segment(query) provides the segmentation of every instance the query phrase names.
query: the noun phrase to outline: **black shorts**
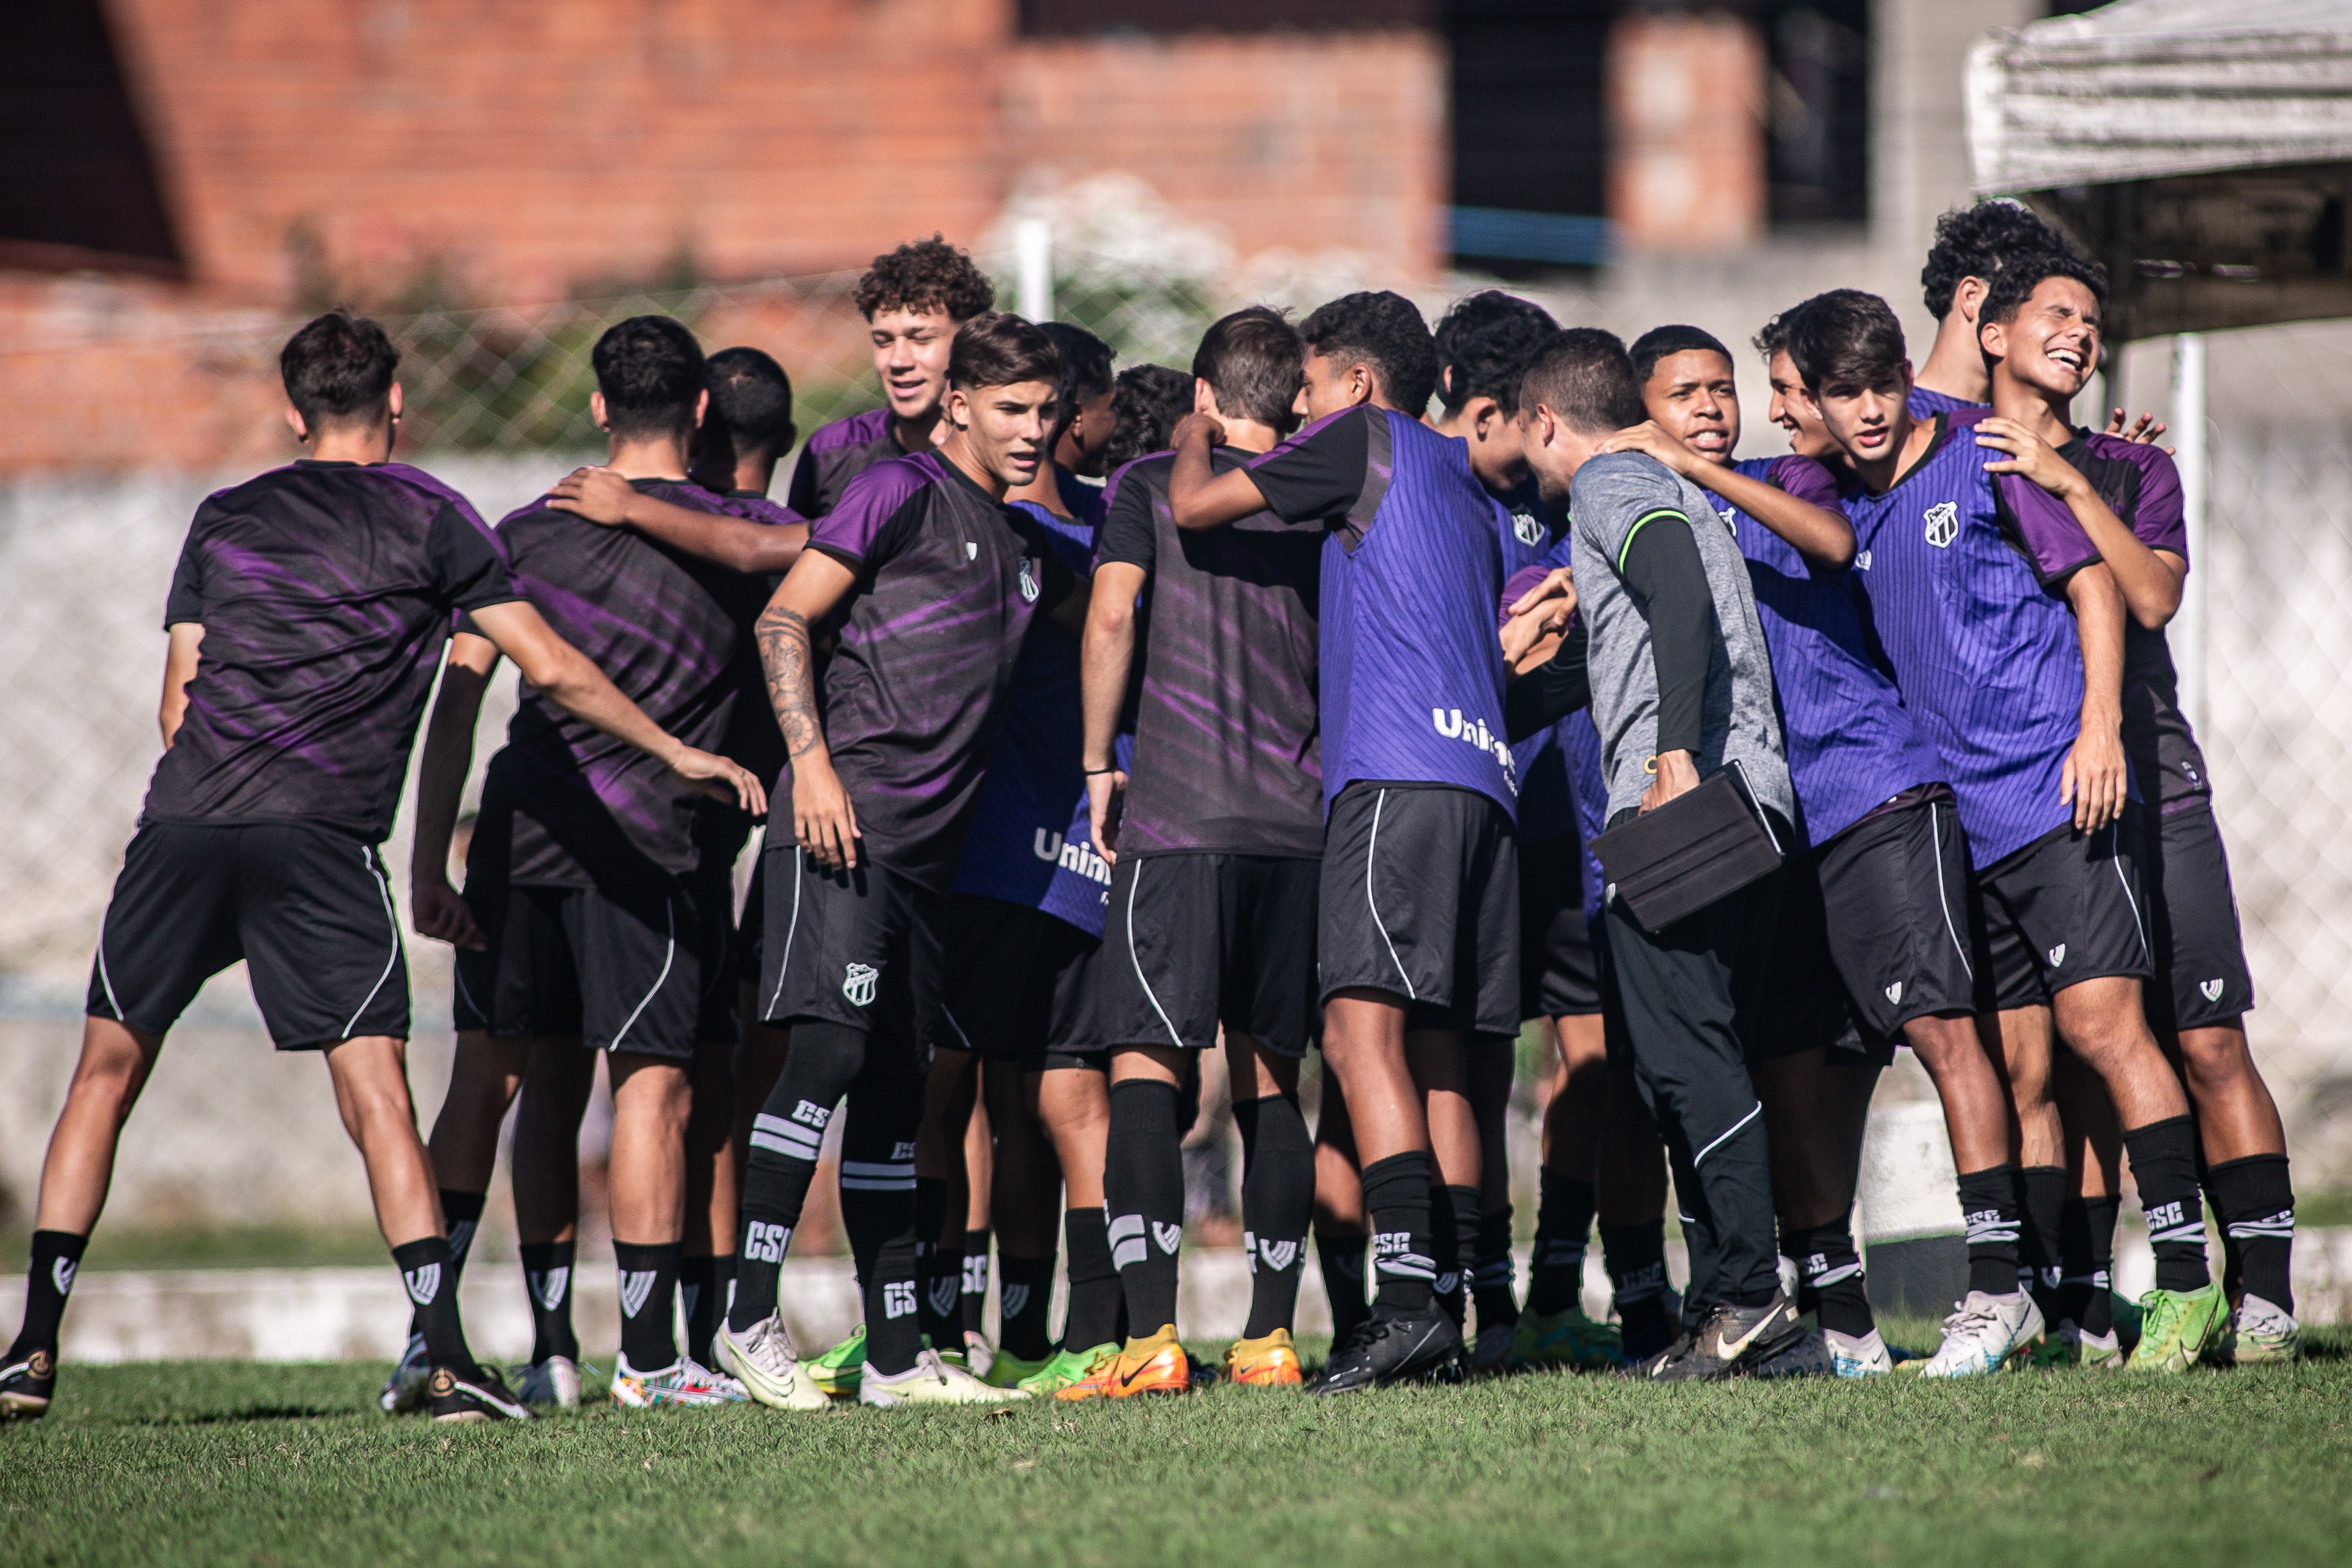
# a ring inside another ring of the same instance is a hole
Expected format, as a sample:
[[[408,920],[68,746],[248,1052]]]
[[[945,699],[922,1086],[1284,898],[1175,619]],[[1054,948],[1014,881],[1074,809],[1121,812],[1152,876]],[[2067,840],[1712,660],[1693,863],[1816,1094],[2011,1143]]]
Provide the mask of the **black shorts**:
[[[766,905],[766,857],[764,849],[755,858],[737,926],[734,948],[739,978],[756,985],[761,975]]]
[[[1397,995],[1408,1002],[1407,1026],[1517,1036],[1520,1019],[1518,866],[1513,825],[1502,806],[1475,791],[1448,786],[1360,782],[1348,785],[1330,808],[1322,870],[1318,942],[1321,999],[1346,989],[1373,989]]]
[[[849,871],[827,871],[790,838],[772,840],[762,858],[767,868],[767,910],[760,1009],[761,1021],[773,1025],[820,1020],[869,1031],[868,1061],[894,1078],[919,1078],[929,1069],[925,1041],[940,993],[949,896],[870,862]]]
[[[2224,846],[2210,805],[2201,803],[2157,817],[2157,828],[2146,845],[2147,880],[2155,970],[2146,1005],[2152,1026],[2165,1032],[2227,1025],[2255,1005]]]
[[[467,895],[489,947],[458,953],[453,1013],[456,1028],[485,1030],[496,1037],[574,1037],[590,1048],[690,1060],[698,1044],[731,1044],[736,1038],[735,973],[730,954],[731,888],[722,882],[627,896],[593,889],[530,885]]]
[[[1825,908],[1827,947],[1865,1043],[1891,1045],[1906,1023],[1930,1015],[1968,1015],[1976,1011],[1976,955],[1969,943],[1968,894],[1969,869],[1966,840],[1949,789],[1939,784],[1904,792],[1895,801],[1853,824],[1809,856]],[[1794,879],[1788,898],[1799,896]]]
[[[1811,1049],[1863,1050],[1848,995],[1832,956],[1830,922],[1817,849],[1788,860],[1782,877],[1781,899],[1772,929],[1768,974],[1755,1016],[1737,1019],[1745,1055],[1749,1061],[1769,1060]]]
[[[2152,971],[2139,863],[2144,827],[2136,805],[2122,821],[2085,835],[2066,824],[1976,873],[1972,908],[1980,934],[1978,993],[1980,1011],[2046,1005],[2056,992],[2087,980],[2121,975],[2147,981]]]
[[[1599,962],[1589,931],[1584,907],[1584,848],[1580,838],[1571,836],[1519,847],[1521,1006],[1523,1017],[1589,1016],[1601,1012]]]
[[[1219,1026],[1248,1036],[1276,1055],[1299,1058],[1318,1035],[1320,1011],[1316,978],[1316,935],[1320,862],[1312,858],[1202,852],[1125,857],[1115,868],[1095,990],[1096,1026],[1101,1043],[1205,1048],[1215,1045]]]
[[[166,1034],[211,975],[246,960],[251,989],[276,1047],[288,1050],[325,1047],[352,1037],[410,1035],[409,984],[392,893],[376,847],[328,829],[301,824],[147,823],[132,838],[102,924],[85,1008],[148,1034]]]
[[[960,892],[949,898],[941,994],[927,1042],[931,1047],[971,1051],[991,1061],[1014,1063],[1024,1073],[1063,1068],[1104,1069],[1107,1058],[1090,1019],[1090,976],[1101,942],[1076,926],[1036,909]]]

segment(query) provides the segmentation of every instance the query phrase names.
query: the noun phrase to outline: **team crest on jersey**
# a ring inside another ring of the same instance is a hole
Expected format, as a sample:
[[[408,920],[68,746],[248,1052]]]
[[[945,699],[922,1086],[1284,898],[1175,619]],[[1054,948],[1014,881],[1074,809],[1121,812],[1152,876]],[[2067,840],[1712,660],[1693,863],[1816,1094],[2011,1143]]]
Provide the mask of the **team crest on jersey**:
[[[853,1005],[862,1008],[870,1005],[874,999],[879,970],[863,963],[852,963],[845,966],[842,990],[845,996]]]
[[[1929,508],[1924,515],[1926,541],[1933,546],[1940,549],[1948,547],[1958,536],[1959,530],[1958,504],[1952,501],[1942,501]]]
[[[2220,1000],[2225,986],[2224,979],[2217,978],[2199,983],[2199,990],[2208,1002],[2216,1002]]]
[[[1872,552],[1867,549],[1858,551],[1853,562],[1857,568],[1864,571],[1870,570],[1872,563]]]
[[[1541,544],[1547,533],[1541,520],[1529,511],[1518,510],[1512,514],[1512,527],[1515,537],[1523,544],[1532,548]]]
[[[1038,582],[1030,561],[1024,558],[1021,563],[1019,570],[1020,589],[1024,601],[1034,604],[1037,600],[1040,591]]]

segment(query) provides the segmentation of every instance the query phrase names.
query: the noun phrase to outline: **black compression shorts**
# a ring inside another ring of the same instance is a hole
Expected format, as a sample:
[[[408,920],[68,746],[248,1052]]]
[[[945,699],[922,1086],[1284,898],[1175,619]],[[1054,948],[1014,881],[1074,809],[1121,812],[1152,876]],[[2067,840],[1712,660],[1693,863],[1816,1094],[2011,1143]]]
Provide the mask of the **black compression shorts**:
[[[1580,838],[1571,836],[1519,846],[1521,1009],[1524,1017],[1589,1016],[1601,1012],[1599,963],[1584,910],[1583,847]]]

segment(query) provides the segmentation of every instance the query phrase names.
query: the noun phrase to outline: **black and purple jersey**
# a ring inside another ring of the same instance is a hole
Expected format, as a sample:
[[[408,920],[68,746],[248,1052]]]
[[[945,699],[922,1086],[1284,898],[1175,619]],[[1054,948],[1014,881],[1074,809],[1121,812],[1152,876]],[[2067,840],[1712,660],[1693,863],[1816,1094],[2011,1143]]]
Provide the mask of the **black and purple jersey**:
[[[1502,715],[1504,672],[1494,616],[1504,576],[1491,500],[1469,469],[1465,447],[1403,414],[1364,404],[1317,421],[1248,466],[1272,512],[1286,521],[1325,529],[1319,658],[1325,805],[1356,780],[1449,785],[1485,794],[1508,813],[1515,811],[1518,783]]]
[[[1099,938],[1111,877],[1108,865],[1092,846],[1090,815],[1084,780],[1079,640],[1062,626],[1039,617],[1030,624],[1003,701],[1002,727],[975,802],[953,890],[1041,910]],[[1076,577],[1090,574],[1096,531],[1091,524],[1025,501],[1013,503],[1035,521],[1052,554]],[[1123,766],[1132,752],[1128,736],[1115,740],[1116,758]]]
[[[181,729],[153,772],[142,822],[298,822],[332,828],[376,844],[391,832],[413,741],[457,613],[519,599],[501,545],[464,498],[422,471],[404,464],[362,465],[302,460],[211,495],[197,509],[172,580],[164,624],[201,624],[205,631]]]
[[[1322,772],[1318,684],[1322,541],[1263,512],[1212,531],[1178,530],[1167,500],[1173,454],[1160,452],[1124,465],[1108,485],[1097,563],[1132,564],[1149,574],[1136,636],[1140,646],[1134,765],[1118,837],[1123,855],[1189,851],[1318,858],[1323,846]],[[1219,474],[1244,466],[1248,454],[1219,447],[1211,460]]]
[[[1942,415],[1983,414],[1990,412],[1990,405],[1965,399],[1915,384],[1906,404],[1908,413],[1914,420],[1924,423]]]
[[[775,778],[787,758],[783,742],[770,703],[755,645],[746,660],[744,690],[736,702],[732,724],[718,751],[765,780]],[[694,504],[693,510],[711,510],[766,526],[810,526],[809,520],[763,494],[746,490],[730,490],[716,497],[716,508],[705,501]],[[762,592],[745,627],[746,637],[756,637],[756,618],[782,577],[770,574],[761,579]],[[735,847],[715,841],[713,854],[730,860]]]
[[[768,595],[759,581],[656,542],[633,529],[601,526],[541,500],[508,515],[497,529],[512,563],[514,579],[557,634],[582,652],[658,726],[690,746],[718,752],[738,733],[738,708],[751,696],[750,672],[758,668],[752,629]],[[488,767],[478,835],[506,833],[504,875],[510,885],[632,890],[667,886],[697,868],[714,841],[740,843],[748,820],[736,809],[689,786],[653,756],[604,732],[526,688],[501,749]],[[722,499],[690,482],[636,479],[637,491],[690,510],[720,513]]]
[[[851,480],[879,462],[908,455],[898,443],[891,413],[887,406],[832,422],[817,429],[804,444],[787,492],[787,507],[803,520],[824,518],[838,506]]]
[[[1823,843],[1905,789],[1943,778],[1937,752],[1919,732],[1895,683],[1874,660],[1848,571],[1816,572],[1789,542],[1740,510],[1727,506],[1719,510],[1747,562],[1770,658],[1788,759],[1804,833],[1812,844]],[[1835,480],[1822,464],[1799,455],[1738,462],[1734,470],[1832,511],[1843,511]]]
[[[1987,866],[2071,820],[2073,808],[2061,799],[2062,773],[2079,731],[2084,677],[2078,631],[2062,591],[2064,578],[2098,557],[2065,508],[2029,484],[2005,506],[1974,440],[1939,416],[1930,452],[1883,495],[1855,494],[1843,502],[1858,542],[1853,575],[1871,626],[1917,729],[1934,745],[1956,796],[1975,865]]]
[[[823,676],[824,726],[830,757],[856,810],[866,858],[919,885],[944,894],[954,883],[966,830],[1003,719],[1003,703],[1032,619],[1068,596],[1074,578],[1045,543],[1045,531],[1029,513],[995,499],[938,452],[878,462],[851,483],[838,507],[814,526],[808,547],[835,558],[856,573],[856,585],[834,615],[838,641]],[[789,795],[789,767],[775,790]]]
[[[1574,799],[1560,741],[1565,720],[1520,740],[1512,748],[1518,784],[1517,834],[1522,846],[1564,837],[1578,831]],[[1499,605],[1507,620],[1509,606],[1555,568],[1571,565],[1571,542],[1563,532],[1554,533],[1551,512],[1532,491],[1531,486],[1509,498],[1491,498],[1507,574]]]
[[[717,510],[724,514],[766,525],[780,526],[808,525],[810,519],[761,493],[737,489],[715,497],[719,504]]]

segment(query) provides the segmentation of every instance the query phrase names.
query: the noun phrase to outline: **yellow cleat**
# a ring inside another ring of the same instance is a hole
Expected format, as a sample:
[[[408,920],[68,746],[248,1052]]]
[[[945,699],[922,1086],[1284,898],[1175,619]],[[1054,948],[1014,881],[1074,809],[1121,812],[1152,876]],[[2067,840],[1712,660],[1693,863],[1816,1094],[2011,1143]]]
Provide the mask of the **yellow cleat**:
[[[1118,1399],[1150,1394],[1183,1394],[1192,1388],[1191,1363],[1171,1323],[1146,1339],[1130,1339],[1123,1350],[1099,1371],[1055,1394],[1056,1400],[1076,1401],[1101,1397]]]
[[[1225,1375],[1231,1382],[1246,1386],[1295,1387],[1303,1384],[1303,1369],[1288,1329],[1277,1328],[1261,1338],[1237,1340],[1226,1350],[1224,1361]]]

